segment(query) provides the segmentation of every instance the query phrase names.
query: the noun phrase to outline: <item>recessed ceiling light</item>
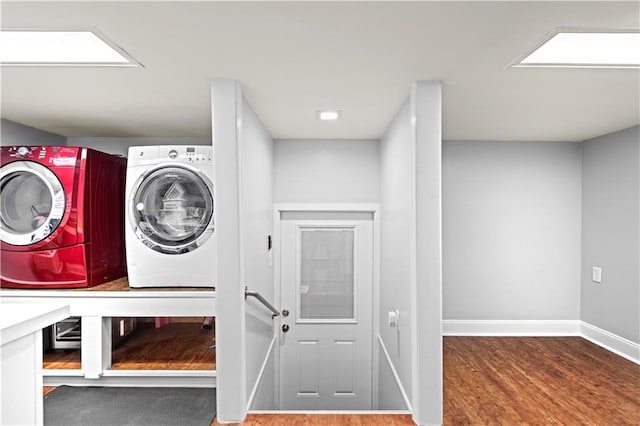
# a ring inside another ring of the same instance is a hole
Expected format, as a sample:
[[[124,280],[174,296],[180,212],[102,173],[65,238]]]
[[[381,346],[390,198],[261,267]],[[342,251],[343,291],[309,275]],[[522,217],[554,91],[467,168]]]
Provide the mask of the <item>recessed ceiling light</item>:
[[[132,58],[128,54],[93,31],[86,30],[74,31],[41,31],[13,30],[11,31],[0,31],[0,63],[4,66],[22,66],[45,65],[67,66],[82,65],[120,66],[136,66],[140,64]]]
[[[640,31],[617,31],[557,30],[537,46],[514,63],[513,67],[567,67],[590,68],[640,68]]]
[[[338,110],[324,110],[322,111],[318,111],[317,110],[316,115],[319,120],[328,121],[334,121],[340,119],[342,116],[342,111]]]

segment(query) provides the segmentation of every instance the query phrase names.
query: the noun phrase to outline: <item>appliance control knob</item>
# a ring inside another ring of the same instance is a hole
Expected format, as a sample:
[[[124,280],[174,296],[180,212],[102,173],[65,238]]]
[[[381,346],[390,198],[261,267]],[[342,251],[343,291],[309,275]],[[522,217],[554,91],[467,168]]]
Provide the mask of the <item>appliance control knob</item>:
[[[174,159],[178,156],[178,152],[175,150],[170,150],[168,154],[169,158]]]
[[[19,147],[17,151],[17,154],[23,157],[30,153],[30,150],[26,147]]]

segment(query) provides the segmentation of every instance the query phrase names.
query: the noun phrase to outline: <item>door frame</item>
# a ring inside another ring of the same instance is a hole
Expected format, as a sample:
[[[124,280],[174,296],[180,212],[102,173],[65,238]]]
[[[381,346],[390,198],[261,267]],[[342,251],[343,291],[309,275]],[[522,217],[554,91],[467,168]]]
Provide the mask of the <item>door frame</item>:
[[[379,351],[375,349],[376,336],[379,332],[379,291],[380,269],[380,206],[376,203],[274,203],[273,251],[274,293],[278,306],[282,306],[281,301],[281,244],[280,240],[282,216],[283,213],[368,213],[372,214],[373,240],[373,254],[372,313],[372,354],[372,410],[378,410],[378,398],[379,390],[378,385]],[[277,325],[274,329],[274,399],[276,410],[280,408],[280,325],[281,317],[277,317]]]

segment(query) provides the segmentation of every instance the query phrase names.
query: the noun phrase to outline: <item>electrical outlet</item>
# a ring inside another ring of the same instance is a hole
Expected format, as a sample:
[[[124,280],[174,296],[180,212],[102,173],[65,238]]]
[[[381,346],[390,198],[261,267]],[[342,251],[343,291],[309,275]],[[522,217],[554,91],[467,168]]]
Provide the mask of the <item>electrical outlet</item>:
[[[393,311],[389,311],[388,314],[388,323],[389,327],[398,327],[399,316],[399,312],[400,311],[397,310]]]
[[[602,281],[602,268],[598,267],[592,267],[592,281],[597,283],[601,283]]]

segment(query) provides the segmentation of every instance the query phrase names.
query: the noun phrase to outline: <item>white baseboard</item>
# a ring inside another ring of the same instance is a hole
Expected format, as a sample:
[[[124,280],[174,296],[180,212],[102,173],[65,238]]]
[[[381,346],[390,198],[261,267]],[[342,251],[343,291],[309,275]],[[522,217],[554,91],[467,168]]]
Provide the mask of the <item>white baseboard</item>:
[[[640,345],[622,337],[616,335],[586,322],[582,321],[581,324],[581,336],[586,339],[602,347],[635,363],[640,365]]]
[[[577,320],[442,320],[443,336],[571,336],[578,336],[586,339],[637,364],[640,364],[640,345],[583,321]]]
[[[580,336],[580,320],[442,320],[443,336]]]
[[[267,367],[270,358],[274,349],[276,339],[274,336],[271,341],[268,349],[253,387],[247,402],[246,409],[249,412],[253,406],[254,401],[257,395],[259,389],[264,377],[265,371]]]
[[[383,341],[381,336],[378,334],[378,341],[384,355],[384,361],[380,360],[380,362],[386,362],[390,369],[401,394],[402,397],[408,411],[412,413],[412,405],[410,400],[403,386],[398,373],[394,366],[389,354]]]

